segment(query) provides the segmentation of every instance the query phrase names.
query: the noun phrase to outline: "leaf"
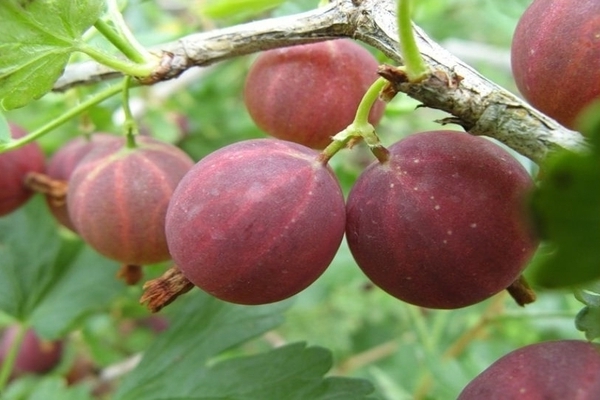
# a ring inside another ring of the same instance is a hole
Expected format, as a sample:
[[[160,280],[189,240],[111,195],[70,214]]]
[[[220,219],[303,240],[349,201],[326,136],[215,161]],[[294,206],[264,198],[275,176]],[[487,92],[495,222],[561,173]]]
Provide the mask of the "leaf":
[[[322,348],[308,348],[303,344],[296,344],[254,356],[229,358],[215,363],[216,357],[224,358],[223,352],[273,328],[282,322],[282,313],[289,303],[284,302],[263,306],[239,306],[220,301],[198,290],[194,290],[178,300],[180,308],[174,311],[171,327],[164,331],[147,351],[138,367],[125,377],[114,400],[155,399],[282,399],[363,399],[362,394],[372,390],[369,383],[354,380],[322,377],[331,366],[331,354]]]
[[[88,247],[83,245],[79,239],[67,239],[59,237],[56,224],[50,215],[42,197],[36,197],[17,211],[0,219],[0,309],[18,319],[31,322],[41,336],[50,339],[60,337],[72,329],[79,319],[95,310],[105,308],[114,297],[125,289],[125,285],[114,277],[120,265],[100,256]]]
[[[21,107],[33,100],[39,98],[49,91],[60,76],[69,59],[71,53],[77,49],[77,43],[85,31],[91,27],[104,11],[104,0],[81,0],[77,1],[65,0],[1,0],[0,8],[0,55],[0,103],[5,110]]]
[[[2,113],[0,113],[0,144],[6,143],[10,142],[10,141],[12,137],[11,135],[10,128],[7,121]]]
[[[576,288],[575,293],[575,297],[584,304],[589,306],[594,307],[600,308],[600,281],[596,281],[591,284]]]
[[[332,356],[329,350],[319,347],[308,347],[303,343],[295,343],[261,354],[253,356],[236,358],[221,362],[208,369],[197,385],[198,390],[202,389],[202,398],[213,399],[227,398],[238,399],[279,399],[283,400],[322,399],[338,399],[342,400],[365,399],[367,395],[373,392],[374,388],[368,381],[334,377],[322,378],[332,366]]]
[[[600,277],[600,122],[589,135],[592,144],[590,152],[581,154],[564,150],[550,157],[542,167],[543,177],[539,186],[533,194],[532,203],[534,213],[542,238],[548,241],[547,252],[531,265],[531,277],[533,282],[546,287],[564,287],[587,282]]]
[[[585,333],[586,339],[590,341],[600,337],[600,307],[595,307],[585,306],[577,315],[575,321],[576,328],[581,331]]]
[[[68,386],[63,378],[55,377],[48,377],[43,379],[39,379],[32,377],[23,378],[18,380],[8,388],[1,398],[3,400],[91,400],[93,399],[89,392],[88,388],[81,386]]]
[[[282,4],[285,0],[211,0],[201,7],[201,11],[207,18],[224,18],[242,15],[246,16],[251,15],[255,15],[276,7]]]
[[[171,325],[146,352],[138,367],[125,378],[114,399],[151,399],[167,397],[171,398],[189,395],[209,359],[232,347],[270,330],[282,322],[282,312],[288,305],[288,301],[271,305],[254,307],[232,305],[218,300],[199,290],[194,290],[181,298],[170,307],[178,306],[171,315]],[[169,381],[166,377],[179,377]]]
[[[47,337],[63,337],[67,332],[71,331],[81,318],[92,313],[106,310],[112,299],[125,290],[125,284],[116,278],[119,267],[117,263],[108,260],[100,256],[88,246],[82,246],[75,259],[65,266],[62,276],[49,287],[43,299],[31,314],[31,321],[39,333]]]

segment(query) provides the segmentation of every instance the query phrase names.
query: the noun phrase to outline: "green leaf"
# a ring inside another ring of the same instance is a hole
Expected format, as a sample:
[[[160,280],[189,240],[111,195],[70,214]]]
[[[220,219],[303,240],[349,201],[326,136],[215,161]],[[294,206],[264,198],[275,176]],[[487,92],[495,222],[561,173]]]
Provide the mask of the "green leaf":
[[[15,381],[0,398],[3,400],[93,400],[88,388],[81,386],[68,386],[63,378],[55,377],[48,377],[43,379],[39,379],[34,377],[29,377]]]
[[[0,8],[0,55],[0,103],[5,110],[21,107],[47,93],[62,73],[72,52],[77,50],[77,44],[84,32],[91,27],[104,11],[104,0],[82,0],[78,1],[64,0],[1,0]]]
[[[564,287],[587,282],[600,277],[600,123],[595,125],[594,132],[590,132],[591,150],[587,153],[576,153],[564,150],[550,157],[542,167],[543,177],[532,198],[533,211],[542,237],[548,242],[547,252],[531,265],[531,277],[533,282],[546,287]]]
[[[10,128],[7,121],[2,113],[0,113],[0,144],[11,142],[10,141],[12,137],[11,136]]]
[[[575,292],[576,298],[583,303],[588,306],[600,308],[600,280],[593,283],[582,287],[578,287]]]
[[[308,347],[303,343],[295,343],[261,354],[253,356],[236,358],[221,362],[208,369],[197,385],[198,389],[202,388],[202,398],[211,399],[229,398],[234,399],[279,399],[283,400],[322,399],[358,400],[363,399],[375,389],[369,382],[362,380],[334,377],[322,378],[332,366],[332,356],[329,350],[319,347]]]
[[[171,307],[177,307],[171,315],[171,325],[144,354],[139,366],[124,379],[114,399],[142,399],[149,400],[168,397],[169,398],[183,397],[198,393],[195,388],[200,377],[206,370],[206,364],[210,359],[224,351],[272,329],[283,321],[282,313],[289,305],[288,301],[265,306],[250,307],[233,305],[218,300],[196,289],[180,298]],[[177,377],[180,379],[159,379],[163,377]]]
[[[119,265],[100,256],[88,246],[83,246],[71,263],[65,264],[62,274],[53,282],[45,293],[43,299],[33,311],[30,320],[40,334],[46,337],[62,337],[68,332],[72,330],[83,317],[95,312],[105,311],[112,300],[126,289],[124,283],[116,278]],[[61,318],[56,318],[57,314]]]
[[[0,219],[0,309],[18,319],[31,322],[41,336],[49,339],[60,337],[72,329],[79,319],[95,310],[106,308],[110,301],[125,289],[125,285],[114,277],[120,265],[100,256],[76,238],[63,238],[58,235],[57,225],[48,212],[44,199],[40,196],[36,197],[17,211]]]
[[[586,306],[577,314],[575,322],[577,329],[585,333],[587,340],[593,340],[600,337],[600,308],[594,307]]]
[[[285,0],[211,0],[201,7],[201,11],[206,17],[213,18],[224,18],[242,15],[244,16],[255,15],[276,7],[282,4]]]
[[[303,344],[296,344],[253,356],[235,357],[230,353],[223,352],[273,328],[282,322],[282,313],[290,303],[284,302],[263,306],[240,306],[219,301],[197,289],[179,299],[179,308],[172,315],[172,324],[145,353],[141,363],[123,380],[114,400],[155,399],[278,399],[363,399],[365,393],[372,391],[371,385],[364,381],[336,378],[322,379],[331,366],[331,353],[321,348],[308,348]]]

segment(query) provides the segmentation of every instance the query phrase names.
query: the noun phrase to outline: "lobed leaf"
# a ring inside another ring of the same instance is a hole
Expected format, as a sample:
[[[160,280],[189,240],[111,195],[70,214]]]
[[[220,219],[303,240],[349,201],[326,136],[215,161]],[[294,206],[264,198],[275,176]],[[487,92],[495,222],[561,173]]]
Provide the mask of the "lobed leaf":
[[[236,357],[214,363],[217,357],[224,357],[223,352],[273,328],[282,322],[282,312],[289,305],[287,301],[264,306],[242,306],[225,303],[198,290],[194,291],[179,300],[179,308],[174,312],[171,327],[162,333],[145,354],[140,364],[123,380],[114,400],[153,399],[279,399],[361,399],[373,389],[369,383],[358,380],[322,377],[332,365],[330,352],[320,348],[308,348],[303,344],[295,344],[254,356]]]
[[[37,196],[17,211],[0,219],[0,310],[22,321],[30,321],[41,336],[48,338],[57,338],[70,331],[80,318],[92,312],[106,307],[113,298],[124,290],[124,284],[115,278],[119,265],[100,256],[76,239],[67,239],[59,237],[56,223],[51,217],[41,196]]]
[[[50,91],[54,83],[60,76],[69,59],[71,53],[77,49],[77,44],[84,32],[92,26],[104,11],[104,0],[1,0],[0,8],[0,55],[0,103],[5,110],[21,107]]]
[[[600,337],[600,307],[585,306],[577,315],[575,322],[576,328],[580,331],[584,332],[587,340],[591,341],[595,339]]]
[[[322,378],[332,366],[332,358],[329,350],[318,347],[308,347],[303,343],[294,343],[259,355],[231,359],[217,364],[207,370],[203,383],[198,386],[204,397],[211,398],[254,399],[279,399],[283,400],[322,399],[335,399],[354,400],[363,399],[374,390],[371,384],[362,380],[334,377]]]

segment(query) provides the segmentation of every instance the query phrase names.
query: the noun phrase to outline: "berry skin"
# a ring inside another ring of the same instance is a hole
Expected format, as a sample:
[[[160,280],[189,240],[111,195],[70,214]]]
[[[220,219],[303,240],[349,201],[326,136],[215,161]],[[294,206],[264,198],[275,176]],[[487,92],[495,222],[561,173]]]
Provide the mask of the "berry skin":
[[[189,156],[177,147],[149,137],[137,136],[137,148],[128,148],[125,144],[125,137],[99,146],[82,159],[71,175],[67,197],[67,206],[70,218],[80,236],[97,251],[107,257],[128,265],[146,265],[168,260],[170,256],[168,250],[164,230],[165,216],[169,200],[176,186],[187,171],[193,166],[193,162]]]
[[[8,214],[14,211],[26,203],[34,193],[24,185],[26,176],[30,172],[35,172],[42,173],[45,169],[45,157],[41,149],[37,143],[33,142],[17,149],[0,154],[0,217]],[[26,135],[26,132],[20,127],[14,124],[9,124],[11,134],[13,138],[18,138]]]
[[[63,349],[63,345],[62,341],[42,341],[31,328],[26,331],[13,368],[13,377],[17,377],[28,373],[41,374],[49,371],[59,364],[62,357]],[[5,330],[0,343],[0,365],[3,363],[6,356],[13,343],[20,328],[16,325],[12,325]]]
[[[378,62],[367,50],[351,40],[340,39],[271,50],[260,54],[249,71],[244,89],[244,100],[249,113],[256,125],[273,137],[296,142],[315,149],[324,149],[331,141],[331,137],[347,127],[353,120],[359,104],[366,91],[377,78]],[[377,124],[383,115],[384,103],[379,100],[371,111],[369,120],[373,125]]]
[[[507,399],[522,400],[564,400],[568,399],[587,400],[595,400],[600,399],[600,347],[596,344],[575,340],[559,340],[533,344],[516,350],[499,359],[469,383],[459,395],[458,400],[503,400]]]
[[[344,234],[345,212],[342,192],[332,171],[319,160],[317,152],[301,145],[275,139],[258,139],[239,142],[215,151],[197,163],[183,179],[173,195],[167,214],[166,229],[169,248],[175,262],[187,279],[199,288],[220,299],[230,302],[249,305],[271,303],[290,297],[306,288],[320,276],[331,262],[338,249]]]
[[[411,135],[389,147],[390,157],[386,163],[374,162],[362,173],[351,190],[347,200],[347,221],[346,236],[351,252],[359,266],[372,282],[396,298],[412,304],[428,308],[451,309],[475,304],[503,290],[518,278],[537,246],[537,242],[524,222],[524,200],[533,183],[526,170],[505,150],[486,139],[455,131],[433,131]]]
[[[512,70],[519,91],[532,105],[568,128],[573,129],[579,113],[594,100],[600,98],[600,2],[596,0],[535,0],[523,14],[516,28],[511,49]]]
[[[113,140],[119,140],[118,136],[104,133],[97,133],[88,137],[78,137],[68,142],[56,152],[48,162],[46,174],[52,179],[57,180],[68,181],[74,169],[84,157],[98,145]],[[69,217],[66,204],[54,205],[49,197],[47,197],[47,203],[50,211],[60,224],[75,232],[76,230]]]

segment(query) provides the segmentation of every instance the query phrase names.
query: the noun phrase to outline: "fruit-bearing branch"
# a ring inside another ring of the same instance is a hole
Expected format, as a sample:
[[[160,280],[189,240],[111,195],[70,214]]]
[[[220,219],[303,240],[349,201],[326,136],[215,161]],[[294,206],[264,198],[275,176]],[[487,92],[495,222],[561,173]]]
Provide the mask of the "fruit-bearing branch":
[[[558,148],[580,150],[585,147],[585,141],[579,133],[567,129],[529,106],[516,96],[487,79],[428,37],[419,27],[414,26],[417,44],[431,72],[430,78],[417,83],[408,82],[400,70],[387,66],[382,67],[380,73],[392,82],[391,91],[403,92],[420,101],[426,106],[448,112],[452,116],[440,122],[460,125],[472,134],[493,137],[538,163],[551,151]],[[351,37],[377,48],[390,58],[390,64],[404,65],[399,49],[395,0],[334,0],[331,4],[309,12],[283,17],[262,20],[212,31],[189,35],[177,41],[158,46],[154,51],[164,55],[160,69],[145,83],[152,83],[177,77],[187,69],[197,66],[205,66],[236,57],[274,48],[341,37]],[[116,77],[121,74],[96,63],[88,62],[70,65],[53,89],[59,91],[78,85],[88,84]]]

